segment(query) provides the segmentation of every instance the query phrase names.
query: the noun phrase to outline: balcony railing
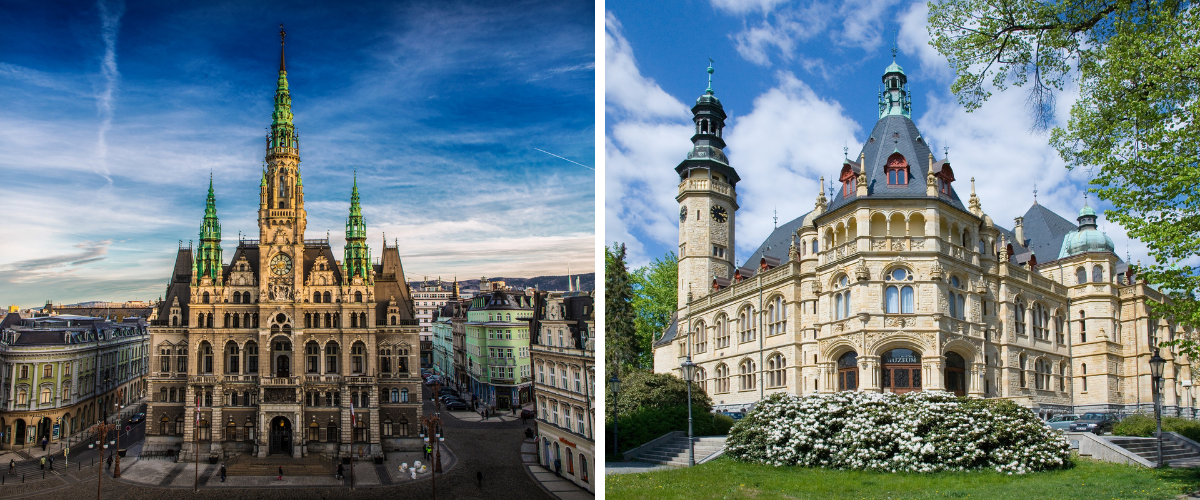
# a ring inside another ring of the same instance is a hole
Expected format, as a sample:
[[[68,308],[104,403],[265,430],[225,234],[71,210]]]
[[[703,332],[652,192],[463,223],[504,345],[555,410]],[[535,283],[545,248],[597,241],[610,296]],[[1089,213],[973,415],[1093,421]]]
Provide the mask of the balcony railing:
[[[218,376],[214,375],[197,375],[188,377],[188,384],[213,384],[217,383]]]
[[[304,378],[306,383],[312,383],[335,384],[340,383],[341,378],[341,374],[326,374],[324,375],[305,375]]]
[[[374,377],[364,376],[347,376],[346,379],[346,384],[351,385],[369,385],[374,384]]]
[[[261,384],[265,386],[295,386],[299,385],[299,377],[263,377],[261,380]]]
[[[250,383],[255,382],[259,379],[258,375],[244,375],[233,374],[224,376],[224,381],[228,383],[231,382],[235,383],[238,382],[248,382]]]

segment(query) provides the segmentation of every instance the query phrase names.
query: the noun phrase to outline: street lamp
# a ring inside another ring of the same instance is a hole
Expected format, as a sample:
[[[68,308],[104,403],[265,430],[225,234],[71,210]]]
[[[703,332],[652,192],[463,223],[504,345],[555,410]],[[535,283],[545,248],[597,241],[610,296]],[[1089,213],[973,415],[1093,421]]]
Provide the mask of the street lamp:
[[[615,373],[614,374],[609,381],[609,390],[613,397],[613,404],[615,409],[618,394],[620,393],[621,381]],[[617,420],[618,422],[617,411],[614,410],[614,430],[613,434],[614,442],[614,453],[619,453],[618,443],[617,439],[618,433]]]
[[[443,421],[437,413],[433,413],[424,418],[422,423],[426,430],[422,436],[424,441],[428,441],[433,448],[433,465],[431,473],[432,493],[432,498],[436,499],[436,476],[441,470],[440,447],[440,442],[444,440],[441,431]]]
[[[1163,467],[1162,441],[1161,418],[1161,386],[1164,367],[1166,360],[1160,356],[1157,348],[1149,361],[1151,371],[1153,388],[1154,402],[1155,408],[1157,447],[1158,456],[1157,467]]]
[[[692,405],[691,384],[697,367],[692,361],[689,355],[681,365],[681,371],[687,384],[688,404],[688,434],[689,446],[688,450],[689,458],[689,466],[695,466],[694,453],[692,409]]]

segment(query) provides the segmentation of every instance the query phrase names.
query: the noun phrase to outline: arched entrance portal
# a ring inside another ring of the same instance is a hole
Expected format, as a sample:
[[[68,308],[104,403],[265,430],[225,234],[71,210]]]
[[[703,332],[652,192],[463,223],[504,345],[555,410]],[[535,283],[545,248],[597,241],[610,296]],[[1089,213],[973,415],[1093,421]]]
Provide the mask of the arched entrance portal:
[[[27,440],[27,429],[26,422],[22,419],[17,419],[15,422],[15,439],[13,444],[19,445],[23,445]]]
[[[858,381],[857,352],[851,351],[842,355],[838,360],[838,391],[852,391],[857,389]]]
[[[945,386],[947,391],[961,397],[966,395],[965,361],[959,354],[952,352],[948,352],[945,357],[946,361],[945,376]]]
[[[891,349],[882,356],[882,366],[883,388],[889,388],[895,393],[903,393],[913,391],[920,391],[922,386],[921,375],[921,357],[919,353],[908,349]]]
[[[269,449],[269,454],[281,454],[292,455],[292,424],[288,418],[280,416],[272,419],[271,423]]]

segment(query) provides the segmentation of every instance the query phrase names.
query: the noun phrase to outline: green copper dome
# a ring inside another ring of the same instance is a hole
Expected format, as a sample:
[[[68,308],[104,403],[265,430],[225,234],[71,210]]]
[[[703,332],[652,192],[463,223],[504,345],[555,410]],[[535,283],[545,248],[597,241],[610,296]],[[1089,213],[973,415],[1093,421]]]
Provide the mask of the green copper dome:
[[[894,72],[897,73],[904,74],[904,69],[895,62],[891,63],[885,70],[885,74]]]
[[[1079,228],[1065,235],[1058,258],[1064,258],[1084,253],[1097,252],[1113,252],[1115,248],[1114,241],[1105,234],[1098,230],[1096,222],[1096,211],[1086,204],[1080,211],[1078,218]]]
[[[1089,206],[1085,205],[1079,212],[1079,217],[1090,216],[1096,216],[1096,212]]]

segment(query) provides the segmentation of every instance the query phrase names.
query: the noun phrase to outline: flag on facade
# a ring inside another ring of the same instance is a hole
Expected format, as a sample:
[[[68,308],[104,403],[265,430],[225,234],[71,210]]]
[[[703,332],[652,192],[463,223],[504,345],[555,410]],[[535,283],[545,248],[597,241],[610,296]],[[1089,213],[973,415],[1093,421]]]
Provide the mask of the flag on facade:
[[[201,400],[199,395],[196,396],[195,417],[195,424],[198,426],[200,422],[200,413],[199,409]]]
[[[356,418],[354,408],[353,400],[352,400],[350,405],[351,419],[351,426],[355,428],[356,422]]]

